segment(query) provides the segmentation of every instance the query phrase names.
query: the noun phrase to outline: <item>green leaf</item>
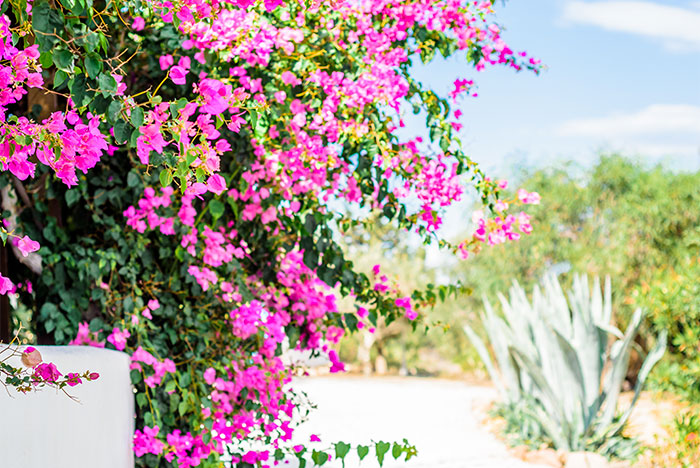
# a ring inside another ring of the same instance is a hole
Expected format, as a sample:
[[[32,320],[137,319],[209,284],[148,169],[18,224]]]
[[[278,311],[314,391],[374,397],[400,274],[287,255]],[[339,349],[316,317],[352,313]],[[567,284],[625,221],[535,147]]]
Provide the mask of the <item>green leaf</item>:
[[[67,191],[66,190],[65,196],[68,207],[70,207],[76,203],[81,197],[81,193],[76,189],[72,189]]]
[[[59,70],[55,72],[54,79],[54,88],[56,88],[65,82],[68,77],[67,73],[63,71]]]
[[[312,460],[317,466],[321,466],[325,464],[328,460],[328,454],[324,452],[314,450],[312,453]]]
[[[169,186],[173,179],[172,171],[169,169],[162,169],[159,175],[159,179],[162,186],[164,187]]]
[[[128,173],[127,178],[127,183],[128,187],[132,188],[138,186],[140,183],[140,179],[136,172],[132,170]]]
[[[381,441],[376,444],[375,449],[376,456],[380,466],[383,466],[383,463],[385,455],[391,447],[390,443],[386,442],[381,442]]]
[[[147,406],[148,401],[145,393],[138,393],[136,396],[136,402],[139,408],[142,408]]]
[[[339,442],[335,444],[335,455],[336,459],[340,459],[342,461],[343,467],[345,466],[344,462],[344,458],[348,453],[351,447],[349,444],[343,442]]]
[[[188,408],[188,404],[186,400],[182,399],[184,400],[180,402],[178,406],[178,412],[180,416],[182,416],[186,413]]]
[[[256,111],[251,109],[249,111],[250,119],[250,123],[253,129],[255,129],[257,125],[258,117],[258,115]]]
[[[400,444],[396,443],[395,442],[392,448],[392,455],[394,459],[398,459],[401,455],[403,452],[403,448]]]
[[[212,199],[209,203],[209,209],[212,216],[215,220],[223,215],[225,209],[225,205],[220,201],[216,199]]]
[[[121,101],[113,100],[109,105],[107,113],[108,120],[113,123],[117,122],[118,118],[122,108]]]
[[[130,124],[120,119],[114,126],[114,135],[116,140],[118,144],[122,144],[128,140],[132,132],[133,128]]]
[[[42,305],[40,310],[39,315],[42,320],[46,320],[61,314],[58,310],[57,306],[51,302],[47,302]]]
[[[89,104],[88,109],[94,114],[103,115],[107,113],[109,105],[115,100],[111,99],[108,99],[101,95],[97,95]]]
[[[71,94],[72,99],[77,107],[82,107],[87,104],[86,99],[88,97],[87,92],[87,82],[85,74],[80,74],[73,77],[69,82],[69,87]]]
[[[44,52],[40,54],[39,62],[41,63],[42,67],[47,68],[53,66],[53,56],[51,52]]]
[[[99,55],[93,52],[87,54],[84,60],[85,69],[89,77],[95,79],[102,71],[102,61]]]
[[[74,62],[73,55],[69,50],[60,49],[53,52],[53,62],[59,70],[62,70],[68,73],[72,73],[74,68]]]
[[[87,33],[85,43],[87,50],[92,51],[96,50],[99,44],[99,41],[100,35],[99,35],[93,31],[91,31]]]
[[[362,460],[368,455],[369,451],[369,447],[362,445],[357,446],[357,451],[359,459]]]
[[[443,135],[440,139],[440,140],[439,144],[442,151],[445,152],[449,149],[450,144],[450,140],[445,136]]]
[[[131,121],[132,125],[136,128],[138,128],[142,126],[144,121],[144,112],[141,107],[136,107],[131,110]]]
[[[98,78],[98,85],[100,90],[104,94],[114,94],[117,90],[117,83],[115,79],[109,74],[101,73]]]
[[[49,18],[49,14],[51,11],[51,9],[47,2],[41,2],[34,5],[33,9],[32,24],[34,31],[44,32],[48,33],[49,32],[54,32],[49,30],[50,23]]]
[[[175,390],[176,386],[176,382],[174,380],[170,379],[167,383],[164,390],[165,390],[166,393],[169,393]]]

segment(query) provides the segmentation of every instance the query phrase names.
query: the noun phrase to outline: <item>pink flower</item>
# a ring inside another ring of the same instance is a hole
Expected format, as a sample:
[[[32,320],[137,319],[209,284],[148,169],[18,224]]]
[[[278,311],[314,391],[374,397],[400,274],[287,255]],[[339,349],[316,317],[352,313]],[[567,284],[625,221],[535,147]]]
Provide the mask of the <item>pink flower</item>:
[[[112,332],[107,338],[107,341],[114,345],[116,349],[121,351],[125,349],[126,345],[127,339],[131,336],[129,330],[121,330],[115,327]]]
[[[216,373],[215,369],[211,368],[206,369],[203,375],[204,379],[207,384],[212,385],[216,379]]]
[[[34,376],[44,381],[49,382],[55,382],[62,375],[53,363],[42,363],[37,365],[35,369]]]
[[[541,199],[540,195],[536,192],[528,192],[522,188],[517,191],[517,195],[520,201],[525,204],[539,204]]]
[[[331,362],[331,366],[330,371],[331,373],[344,372],[345,370],[345,364],[340,361],[337,353],[335,350],[331,350],[328,352],[328,356]],[[312,437],[312,441],[314,441],[313,436]]]
[[[9,280],[11,279],[4,277],[1,273],[0,275],[0,295],[4,295],[6,294],[14,289],[14,284]]]
[[[410,297],[405,297],[403,298],[397,298],[395,301],[395,305],[405,309],[405,315],[408,320],[416,320],[418,313],[412,308],[411,301]]]
[[[312,434],[310,437],[310,442],[321,442],[321,440],[316,434]]]
[[[157,438],[159,430],[159,426],[155,426],[152,428],[145,426],[142,431],[137,429],[134,433],[133,445],[133,449],[136,456],[140,457],[148,453],[156,455],[161,455],[165,447],[165,444]]]
[[[69,342],[69,345],[85,345],[97,347],[104,348],[105,344],[106,343],[98,341],[98,334],[90,332],[89,325],[85,322],[80,323],[78,328],[78,332],[76,336],[73,340]]]
[[[144,18],[138,16],[133,19],[132,28],[136,31],[140,31],[144,29],[145,27],[145,22]]]
[[[38,73],[30,73],[28,76],[27,81],[27,85],[30,87],[34,88],[38,88],[42,86],[43,84],[43,79],[42,74],[37,72]]]
[[[24,257],[27,257],[29,253],[39,250],[40,246],[38,242],[32,240],[26,235],[17,242],[17,246]]]
[[[82,383],[82,381],[79,375],[80,374],[72,373],[68,373],[66,376],[66,384],[72,387]]]
[[[187,56],[183,56],[179,59],[178,63],[178,67],[179,66],[186,70],[189,70],[191,66],[191,59]]]
[[[276,209],[273,205],[263,212],[261,216],[261,220],[263,224],[267,224],[276,219]]]
[[[186,84],[186,76],[188,72],[180,66],[175,66],[170,69],[170,77],[174,83],[178,85],[182,85]]]
[[[148,308],[153,311],[154,311],[161,307],[160,306],[159,301],[156,299],[152,299],[151,301],[150,299],[147,305]]]
[[[249,464],[255,464],[258,458],[257,456],[257,452],[253,451],[249,451],[242,457],[242,461]]]
[[[170,68],[173,65],[174,61],[172,55],[168,54],[159,57],[159,64],[162,70],[166,70]]]
[[[284,71],[281,75],[281,79],[285,84],[294,86],[296,85],[301,84],[301,80],[295,76],[292,72],[288,71]]]
[[[225,179],[221,175],[215,174],[208,178],[207,183],[207,189],[211,192],[219,195],[227,190],[226,183]]]

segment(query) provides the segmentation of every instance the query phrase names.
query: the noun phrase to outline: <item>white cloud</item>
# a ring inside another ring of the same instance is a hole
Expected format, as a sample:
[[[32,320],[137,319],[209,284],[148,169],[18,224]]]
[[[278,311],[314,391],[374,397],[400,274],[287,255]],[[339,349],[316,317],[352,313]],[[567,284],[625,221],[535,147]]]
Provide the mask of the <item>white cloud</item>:
[[[564,123],[558,128],[558,133],[563,136],[587,136],[603,138],[613,138],[625,136],[643,136],[684,133],[700,136],[700,106],[659,104],[649,106],[637,112],[624,114],[618,114],[595,118],[572,120]]]
[[[618,31],[641,35],[662,40],[666,46],[677,51],[700,48],[700,12],[688,9],[646,1],[599,1],[595,2],[581,1],[568,1],[564,7],[563,18],[572,22],[597,26],[612,31]]]

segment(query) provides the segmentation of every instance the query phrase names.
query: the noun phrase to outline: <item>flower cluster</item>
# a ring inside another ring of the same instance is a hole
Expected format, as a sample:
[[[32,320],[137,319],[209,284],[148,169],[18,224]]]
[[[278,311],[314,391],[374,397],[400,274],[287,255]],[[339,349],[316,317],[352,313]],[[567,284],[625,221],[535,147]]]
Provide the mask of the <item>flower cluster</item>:
[[[46,312],[72,322],[73,345],[107,346],[130,354],[139,410],[133,448],[145,467],[158,456],[175,466],[192,467],[230,451],[234,461],[267,467],[279,460],[276,452],[290,442],[300,406],[289,386],[294,369],[283,357],[287,348],[328,356],[332,373],[345,369],[333,347],[346,330],[375,327],[378,316],[419,320],[424,303],[419,293],[405,294],[375,267],[373,280],[354,270],[335,240],[333,227],[364,223],[364,212],[379,212],[402,227],[425,236],[437,236],[446,208],[463,198],[467,186],[474,186],[493,212],[474,217],[474,237],[452,248],[463,256],[531,231],[528,214],[507,212],[510,207],[540,202],[537,195],[523,191],[507,202],[500,195],[505,186],[489,180],[461,150],[457,135],[461,113],[449,108],[462,95],[476,96],[473,79],[458,80],[448,102],[412,78],[409,65],[414,56],[428,62],[435,53],[465,52],[478,70],[494,65],[539,72],[539,63],[522,52],[514,52],[503,40],[489,1],[408,0],[287,2],[280,0],[149,0],[136,10],[127,2],[120,11],[101,11],[99,21],[85,20],[95,12],[76,3],[68,16],[53,4],[37,3],[35,17],[8,4],[14,13],[0,18],[0,164],[23,184],[41,181],[28,191],[42,203],[25,203],[18,236],[3,229],[23,256],[40,249],[39,241],[50,252],[45,271],[32,280],[47,280],[60,268],[75,268],[84,290],[71,306],[83,316],[64,318],[58,304],[53,287],[33,293]],[[419,138],[403,141],[398,135],[406,105],[426,112],[430,142]],[[82,200],[65,223],[58,216],[43,229],[27,222],[30,210],[46,215],[47,200]],[[52,93],[59,103],[41,117],[21,107],[29,87]],[[64,377],[51,364],[37,363],[31,378],[72,387],[91,376],[70,373]],[[337,295],[354,298],[356,313],[340,313]],[[17,291],[12,279],[0,276],[0,295]],[[19,44],[28,27],[33,28],[36,44]],[[42,74],[50,67],[54,86],[44,83]],[[54,332],[61,342],[66,330]]]
[[[46,386],[62,390],[66,387],[73,387],[83,383],[83,378],[87,381],[93,381],[99,378],[99,373],[87,371],[81,374],[71,372],[64,376],[58,369],[54,363],[44,362],[40,352],[36,348],[29,346],[20,351],[6,345],[0,345],[0,373],[3,377],[2,384],[6,386],[14,387],[18,392],[26,393]],[[11,357],[19,357],[24,368],[17,368],[7,362]]]

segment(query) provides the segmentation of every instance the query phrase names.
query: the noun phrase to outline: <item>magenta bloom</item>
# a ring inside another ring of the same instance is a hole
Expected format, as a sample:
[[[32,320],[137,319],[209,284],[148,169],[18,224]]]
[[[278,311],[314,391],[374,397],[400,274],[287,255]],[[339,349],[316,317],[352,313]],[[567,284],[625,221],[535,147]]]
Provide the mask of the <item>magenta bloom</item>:
[[[113,344],[117,350],[121,351],[125,349],[127,339],[131,336],[129,330],[121,330],[115,327],[112,333],[107,337],[107,341]]]
[[[72,387],[82,383],[82,379],[80,378],[79,374],[75,373],[68,373],[66,376],[66,384]]]
[[[49,382],[55,382],[62,375],[53,363],[42,363],[37,365],[35,369],[34,376],[44,381]]]
[[[186,79],[187,71],[180,66],[173,66],[170,71],[170,77],[174,83],[178,85],[182,85],[186,84]]]
[[[517,191],[517,195],[520,201],[524,204],[539,204],[541,199],[540,195],[536,192],[528,192],[522,188]]]
[[[166,70],[168,69],[173,65],[174,61],[172,55],[168,54],[159,57],[159,64],[162,70]]]
[[[211,368],[206,369],[203,375],[204,379],[207,384],[211,385],[215,382],[216,378],[216,373],[215,369]]]
[[[330,371],[331,373],[344,372],[345,370],[345,364],[341,362],[336,351],[334,350],[329,350],[328,356],[331,362],[331,366]],[[314,437],[312,436],[312,442]]]
[[[418,317],[417,311],[413,310],[410,297],[406,297],[402,298],[399,298],[395,300],[396,307],[401,307],[405,309],[405,315],[408,320],[414,320]]]
[[[208,178],[207,183],[207,187],[209,191],[219,195],[227,189],[225,179],[221,175],[215,174]]]
[[[144,29],[145,27],[145,22],[144,18],[140,17],[136,17],[133,19],[132,28],[136,31],[140,31]]]
[[[6,294],[14,289],[14,285],[10,280],[10,279],[5,277],[0,274],[0,295],[2,295]]]
[[[27,257],[29,253],[39,250],[40,246],[38,242],[32,240],[26,235],[17,242],[17,246],[24,257]]]

